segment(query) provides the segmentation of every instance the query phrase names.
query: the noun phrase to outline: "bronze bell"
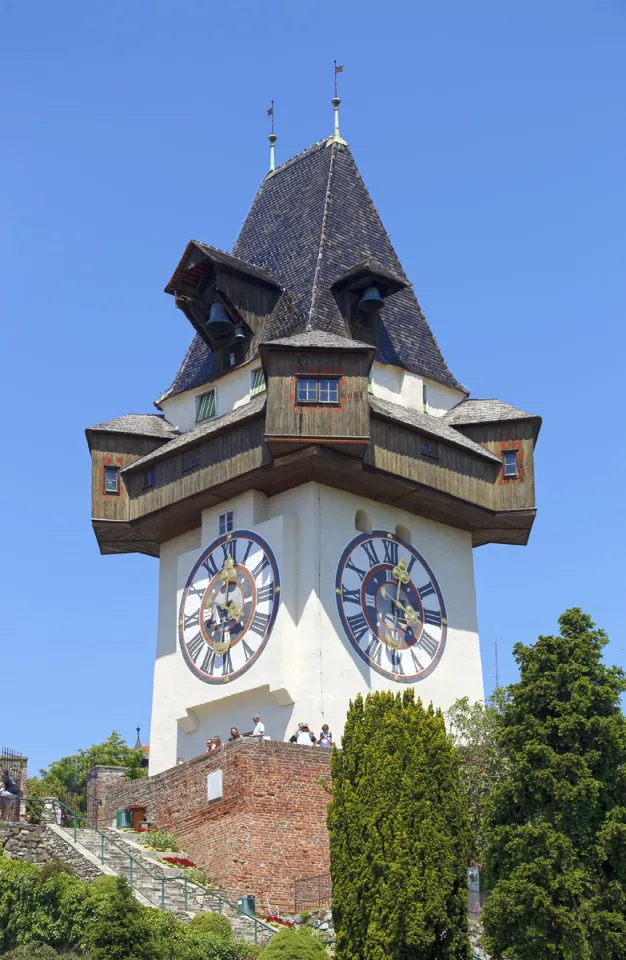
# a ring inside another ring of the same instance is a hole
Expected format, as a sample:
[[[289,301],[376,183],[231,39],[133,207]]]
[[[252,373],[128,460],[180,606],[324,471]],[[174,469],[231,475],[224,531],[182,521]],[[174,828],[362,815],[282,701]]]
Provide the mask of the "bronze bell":
[[[211,305],[208,319],[205,324],[206,332],[214,339],[219,340],[231,337],[235,331],[235,327],[224,306],[221,301],[216,300]]]
[[[364,291],[358,304],[358,308],[363,312],[371,314],[378,312],[384,303],[379,290],[376,286],[370,284]]]

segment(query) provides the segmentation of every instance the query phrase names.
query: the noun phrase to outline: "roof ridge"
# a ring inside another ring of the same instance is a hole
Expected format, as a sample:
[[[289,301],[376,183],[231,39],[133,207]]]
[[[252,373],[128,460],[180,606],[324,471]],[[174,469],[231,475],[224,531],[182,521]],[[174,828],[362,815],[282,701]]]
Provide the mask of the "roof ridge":
[[[306,330],[312,330],[311,326],[317,295],[318,282],[323,262],[323,257],[326,227],[329,205],[335,158],[335,143],[330,143],[331,155],[326,188],[318,253],[312,288],[311,298],[306,326]]]
[[[300,153],[296,154],[276,167],[274,171],[270,171],[263,179],[273,178],[279,173],[305,158],[316,150],[321,148],[327,145],[328,137],[325,138],[304,149]]]

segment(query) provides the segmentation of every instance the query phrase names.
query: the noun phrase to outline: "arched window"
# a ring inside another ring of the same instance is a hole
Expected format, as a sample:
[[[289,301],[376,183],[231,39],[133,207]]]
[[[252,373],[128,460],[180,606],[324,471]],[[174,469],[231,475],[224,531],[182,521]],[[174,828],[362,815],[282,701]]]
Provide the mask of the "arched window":
[[[355,518],[355,528],[360,531],[371,534],[372,532],[372,524],[369,516],[365,510],[360,509],[356,511]]]
[[[395,529],[395,533],[397,538],[406,544],[411,545],[411,532],[408,527],[401,524],[398,524]]]

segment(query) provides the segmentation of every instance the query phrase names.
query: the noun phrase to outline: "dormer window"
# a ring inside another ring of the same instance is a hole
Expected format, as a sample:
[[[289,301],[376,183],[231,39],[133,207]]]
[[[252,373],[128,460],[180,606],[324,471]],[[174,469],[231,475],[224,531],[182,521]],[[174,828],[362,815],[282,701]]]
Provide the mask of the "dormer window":
[[[196,423],[216,416],[216,394],[214,389],[195,397],[196,409]]]
[[[104,494],[119,494],[119,468],[107,466],[104,469]]]
[[[251,397],[266,390],[265,376],[262,368],[259,367],[251,371],[250,378],[251,387],[250,391]]]
[[[300,377],[297,381],[297,402],[300,404],[313,404],[330,405],[339,403],[339,378],[306,378]]]
[[[502,452],[503,470],[503,478],[518,478],[518,464],[517,451],[512,450]]]

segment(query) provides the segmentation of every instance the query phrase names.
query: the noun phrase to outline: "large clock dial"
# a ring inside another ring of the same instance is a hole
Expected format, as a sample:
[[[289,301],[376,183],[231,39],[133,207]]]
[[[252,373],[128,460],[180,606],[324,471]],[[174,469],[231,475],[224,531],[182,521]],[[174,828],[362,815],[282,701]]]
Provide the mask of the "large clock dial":
[[[242,530],[220,536],[204,551],[192,569],[184,588],[180,606],[178,625],[180,649],[188,666],[197,677],[208,683],[224,683],[240,675],[257,660],[269,638],[278,608],[280,587],[278,566],[270,546],[255,532]]]
[[[446,611],[442,594],[433,572],[419,552],[385,530],[357,536],[344,550],[337,569],[336,582],[336,596],[339,614],[348,639],[360,657],[381,675],[400,682],[415,683],[431,673],[441,658],[445,645],[447,629]]]

